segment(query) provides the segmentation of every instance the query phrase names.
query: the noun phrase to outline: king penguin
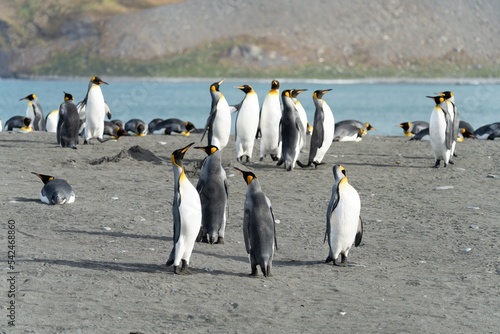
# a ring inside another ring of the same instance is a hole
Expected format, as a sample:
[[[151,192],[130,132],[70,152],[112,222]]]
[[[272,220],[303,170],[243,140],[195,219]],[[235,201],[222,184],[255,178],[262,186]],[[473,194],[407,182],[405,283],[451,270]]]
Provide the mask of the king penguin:
[[[194,147],[205,152],[208,156],[204,159],[196,188],[200,196],[202,211],[202,220],[200,232],[197,241],[201,241],[212,244],[224,244],[224,236],[227,218],[228,202],[228,189],[226,173],[221,164],[221,152],[216,146],[211,145],[203,147]]]
[[[30,117],[32,121],[30,126],[36,131],[46,131],[45,120],[41,106],[37,98],[36,94],[32,94],[20,99],[20,101],[24,100],[28,100],[28,106],[26,112],[26,117]]]
[[[174,244],[173,248],[166,263],[166,266],[174,265],[174,274],[185,274],[189,273],[188,268],[190,259],[201,225],[202,215],[200,197],[196,189],[187,178],[183,165],[183,158],[186,152],[194,143],[191,143],[185,147],[174,151],[171,156],[171,160],[173,165],[174,179],[174,194],[172,210],[173,214],[173,230],[174,234],[173,238]]]
[[[57,126],[59,119],[59,111],[60,110],[56,109],[52,111],[46,116],[45,121],[46,131],[50,133],[56,133],[57,131]]]
[[[320,164],[331,145],[334,137],[335,127],[334,117],[332,111],[324,99],[323,101],[323,95],[332,89],[327,89],[325,90],[316,90],[313,94],[313,100],[316,108],[315,112],[313,130],[311,138],[308,164],[304,165],[299,161],[296,163],[301,167],[310,167],[313,163],[316,168]]]
[[[77,107],[79,111],[80,117],[85,119],[85,127],[84,144],[90,144],[90,139],[96,138],[98,141],[103,142],[104,122],[106,114],[110,120],[111,114],[107,109],[100,85],[103,84],[108,84],[96,76],[93,76],[90,80],[87,93],[83,101],[80,102]]]
[[[363,224],[360,215],[361,203],[359,195],[355,188],[350,185],[347,178],[345,168],[339,165],[333,166],[334,183],[331,198],[328,206],[326,218],[326,231],[324,241],[328,238],[329,250],[329,254],[325,262],[328,263],[333,261],[333,265],[339,265],[338,260],[340,254],[341,259],[340,264],[346,265],[348,255],[353,243],[356,247],[360,245],[363,233]]]
[[[149,133],[157,135],[170,135],[174,133],[178,133],[184,136],[189,136],[191,132],[197,130],[193,123],[175,118],[171,118],[163,120],[154,120],[149,123],[149,129],[150,127]]]
[[[216,146],[221,150],[226,147],[229,140],[231,129],[231,109],[224,96],[220,91],[220,86],[224,80],[221,81],[214,83],[210,86],[210,92],[212,100],[210,113],[201,140],[202,142],[206,134],[208,131],[208,145],[212,145]]]
[[[281,95],[283,104],[281,123],[282,154],[277,164],[278,167],[284,164],[286,171],[290,171],[294,168],[300,153],[301,146],[305,139],[305,132],[294,102],[292,98],[293,90],[284,90]]]
[[[262,272],[265,277],[271,277],[272,262],[274,254],[274,248],[278,249],[276,238],[276,227],[275,220],[270,200],[264,193],[257,178],[254,173],[235,168],[242,173],[243,177],[247,184],[246,196],[244,205],[243,226],[243,232],[246,251],[249,256],[251,267],[251,276],[257,276],[257,266],[260,266]]]
[[[74,202],[76,197],[74,192],[71,186],[65,180],[61,179],[57,179],[52,176],[40,174],[33,172],[32,173],[40,178],[44,184],[44,186],[40,193],[40,200],[44,203],[54,205],[61,204],[69,204]]]
[[[303,92],[307,91],[307,89],[292,89],[291,91],[292,95],[292,99],[295,105],[295,108],[298,114],[300,120],[302,124],[303,132],[301,135],[300,152],[303,149],[306,143],[306,136],[309,129],[309,125],[306,112],[303,106],[299,100],[298,99],[298,95]]]
[[[148,129],[144,121],[140,120],[140,119],[135,118],[126,122],[124,126],[126,132],[127,131],[130,135],[137,136],[144,136],[148,133]]]
[[[60,106],[58,110],[59,117],[58,118],[58,122],[56,130],[56,135],[58,144],[62,147],[69,147],[75,149],[77,148],[80,124],[80,120],[74,100],[73,96],[71,94],[64,92],[64,102]]]
[[[242,162],[244,155],[246,158],[246,162],[249,162],[252,156],[255,138],[258,130],[259,122],[259,115],[260,111],[259,102],[257,94],[250,85],[245,85],[236,87],[244,92],[245,96],[241,103],[237,107],[238,112],[237,113],[235,128],[236,146],[236,160]]]
[[[353,141],[357,142],[361,141],[363,136],[367,131],[351,123],[342,123],[340,122],[335,124],[333,141],[344,142]]]
[[[441,160],[444,160],[444,167],[446,167],[450,159],[452,143],[453,122],[447,109],[447,104],[443,96],[426,96],[429,98],[434,99],[435,105],[431,114],[429,125],[429,136],[435,159],[435,163],[434,168],[439,168]]]
[[[453,157],[457,156],[455,151],[456,149],[456,145],[459,133],[459,125],[460,123],[458,110],[455,103],[455,97],[451,91],[445,91],[436,94],[444,97],[447,105],[447,110],[450,115],[452,122],[452,143],[450,155],[450,159],[449,163],[453,165]]]
[[[265,157],[269,154],[273,161],[277,161],[281,156],[281,140],[280,136],[281,106],[279,91],[280,85],[277,80],[273,80],[271,84],[271,88],[264,100],[261,108],[259,124],[260,142],[260,161],[263,161]]]
[[[404,122],[397,125],[398,126],[402,128],[405,136],[410,137],[414,136],[416,134],[420,131],[429,127],[429,123],[424,121],[413,121],[411,122]]]
[[[339,129],[346,125],[351,125],[363,130],[358,132],[361,136],[355,141],[359,141],[362,140],[362,136],[366,135],[369,131],[375,130],[375,128],[369,123],[368,122],[364,123],[360,121],[356,120],[344,120],[335,123],[335,133],[336,131],[335,137],[337,137],[337,129]],[[346,128],[346,129],[351,127],[347,126]],[[343,140],[338,140],[341,141]]]
[[[5,123],[3,131],[8,131],[25,133],[33,131],[33,128],[29,125],[31,125],[31,118],[22,116],[13,116]]]

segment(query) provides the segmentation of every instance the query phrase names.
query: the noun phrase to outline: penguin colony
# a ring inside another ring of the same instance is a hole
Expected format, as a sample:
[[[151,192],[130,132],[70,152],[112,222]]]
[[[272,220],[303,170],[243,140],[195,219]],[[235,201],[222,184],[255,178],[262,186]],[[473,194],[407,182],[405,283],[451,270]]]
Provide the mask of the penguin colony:
[[[333,141],[360,141],[373,127],[370,123],[353,120],[346,120],[335,123],[333,112],[323,97],[330,89],[314,91],[312,95],[316,109],[312,126],[308,123],[306,113],[297,96],[306,89],[288,89],[279,94],[280,84],[276,79],[271,82],[271,88],[260,107],[258,96],[250,85],[236,86],[246,95],[238,105],[230,106],[220,90],[223,80],[210,85],[212,104],[201,140],[207,139],[207,145],[194,147],[205,152],[207,156],[203,161],[196,187],[188,180],[183,165],[183,158],[194,142],[171,153],[174,178],[174,197],[172,205],[173,225],[173,247],[165,265],[173,267],[174,274],[188,274],[190,259],[196,242],[223,244],[228,212],[228,189],[226,176],[221,157],[230,138],[232,113],[236,113],[235,136],[237,162],[247,163],[251,162],[255,139],[260,139],[260,162],[268,156],[287,171],[292,171],[298,165],[303,168],[322,166],[325,155]],[[2,125],[4,131],[22,132],[46,131],[55,133],[58,146],[76,149],[80,137],[84,137],[84,144],[90,144],[91,138],[103,142],[123,136],[170,135],[175,133],[185,136],[198,129],[190,122],[177,119],[154,119],[148,124],[139,119],[131,119],[124,124],[120,120],[106,121],[105,117],[111,118],[111,112],[105,101],[100,85],[108,83],[94,75],[89,82],[85,98],[75,105],[73,95],[65,92],[62,104],[45,118],[36,94],[30,94],[20,100],[27,100],[26,116],[14,116]],[[456,142],[464,138],[493,139],[500,136],[500,122],[486,125],[474,130],[468,123],[459,120],[459,115],[452,91],[444,91],[428,97],[435,102],[428,121],[409,121],[397,124],[411,140],[429,140],[434,156],[434,167],[448,166],[456,156]],[[326,227],[324,242],[328,241],[329,252],[325,262],[345,266],[353,244],[356,248],[362,243],[363,223],[361,217],[361,200],[355,188],[348,182],[347,173],[343,166],[333,165],[332,195],[326,211]],[[278,249],[276,225],[270,199],[266,196],[257,176],[252,171],[236,168],[242,175],[247,187],[244,204],[243,231],[245,249],[249,257],[252,277],[258,275],[258,267],[265,277],[270,277],[274,252]],[[65,180],[33,172],[45,184],[40,193],[40,200],[47,204],[64,204],[74,202],[76,197],[72,188]],[[305,145],[308,130],[312,131],[307,164],[297,160]]]

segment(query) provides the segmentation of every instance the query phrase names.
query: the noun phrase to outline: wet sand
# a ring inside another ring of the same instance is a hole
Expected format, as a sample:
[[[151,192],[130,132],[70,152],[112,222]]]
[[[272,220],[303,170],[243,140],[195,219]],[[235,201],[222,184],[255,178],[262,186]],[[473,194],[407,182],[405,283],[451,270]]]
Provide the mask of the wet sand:
[[[170,157],[172,151],[200,138],[199,133],[188,137],[170,136],[123,137],[118,141],[79,147],[76,151],[55,146],[55,134],[43,133],[15,134],[1,132],[0,137],[1,156],[0,197],[2,217],[2,296],[3,312],[0,333],[257,333],[499,333],[500,320],[500,204],[500,184],[499,141],[468,140],[458,144],[456,164],[436,170],[429,142],[410,142],[404,137],[379,137],[371,133],[358,143],[333,143],[322,165],[315,169],[297,169],[287,172],[270,161],[258,162],[257,143],[252,162],[242,167],[254,171],[271,202],[276,219],[279,250],[275,253],[272,278],[249,278],[250,267],[243,240],[242,225],[246,185],[240,174],[231,167],[241,165],[236,162],[233,140],[223,152],[223,164],[227,169],[229,188],[229,215],[224,245],[196,244],[191,258],[192,276],[179,276],[164,265],[172,246],[172,219],[173,175]],[[365,231],[360,247],[351,249],[347,268],[324,264],[329,246],[323,243],[327,208],[333,183],[332,166],[338,163],[345,167],[350,182],[360,193]],[[60,206],[40,204],[39,195],[42,183],[31,171],[67,179],[77,194],[76,203]],[[7,236],[9,219],[15,221],[15,298],[8,298]],[[191,148],[184,157],[188,178],[196,184],[203,152]],[[15,327],[7,327],[6,306],[15,301]]]

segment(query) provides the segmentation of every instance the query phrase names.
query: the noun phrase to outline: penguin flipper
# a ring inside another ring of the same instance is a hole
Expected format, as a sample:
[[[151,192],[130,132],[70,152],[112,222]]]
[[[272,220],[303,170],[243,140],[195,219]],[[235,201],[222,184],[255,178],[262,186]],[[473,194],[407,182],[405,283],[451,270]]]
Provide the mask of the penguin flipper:
[[[337,186],[336,184],[336,189],[332,192],[332,196],[329,203],[327,211],[327,215],[326,230],[324,240],[325,243],[327,236],[330,236],[331,226],[331,217],[333,212],[338,205],[340,197],[338,184]]]
[[[243,220],[243,232],[244,236],[245,248],[248,255],[250,251],[249,233],[249,229],[250,217],[249,210],[245,210]]]
[[[112,118],[112,114],[111,113],[110,108],[106,101],[104,102],[105,104],[105,112],[108,119],[111,119]]]
[[[269,206],[269,207],[273,222],[274,238],[274,242],[276,249],[277,251],[278,249],[278,247],[276,233],[276,223],[273,211],[272,209],[270,200],[266,197],[266,200]]]
[[[216,117],[217,111],[217,105],[215,104],[216,105],[212,105],[212,109],[208,118],[207,117],[207,122],[202,136],[200,140],[200,142],[203,141],[204,138],[207,132],[211,128]],[[210,141],[210,138],[209,139]]]
[[[173,242],[174,240],[174,245],[177,243],[180,237],[181,231],[180,232],[181,226],[181,220],[179,208],[181,204],[181,197],[179,192],[175,196],[174,200],[173,211],[173,218],[174,226],[173,224],[174,235]]]
[[[445,142],[447,149],[451,149],[453,140],[453,122],[448,112],[445,111],[446,129],[446,133]]]
[[[356,236],[355,237],[355,247],[358,247],[360,244],[362,240],[363,230],[363,222],[360,215],[359,219]]]

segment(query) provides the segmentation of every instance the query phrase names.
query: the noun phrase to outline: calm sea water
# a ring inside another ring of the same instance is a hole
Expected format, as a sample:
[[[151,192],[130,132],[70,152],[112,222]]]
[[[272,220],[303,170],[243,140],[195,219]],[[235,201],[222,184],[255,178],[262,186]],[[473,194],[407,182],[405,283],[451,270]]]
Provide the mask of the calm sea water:
[[[312,92],[317,89],[333,89],[323,97],[334,113],[335,121],[354,119],[371,123],[376,129],[371,135],[401,136],[403,131],[395,125],[406,121],[423,120],[428,121],[433,107],[433,101],[424,97],[440,91],[450,90],[454,92],[461,119],[467,121],[475,128],[487,124],[500,121],[500,85],[481,81],[456,84],[451,82],[389,83],[371,83],[367,81],[351,81],[281,80],[281,89],[302,88],[309,90],[299,95],[299,99],[306,109],[309,121],[313,122],[314,108],[312,97]],[[178,118],[192,122],[198,127],[204,127],[211,105],[209,86],[220,79],[172,79],[144,78],[136,79],[108,78],[100,76],[110,84],[102,86],[103,94],[111,109],[114,119],[120,119],[125,122],[132,118],[140,118],[147,123],[154,118]],[[18,100],[32,93],[37,95],[45,115],[59,106],[63,99],[63,90],[74,95],[76,103],[85,97],[89,77],[69,80],[30,80],[0,79],[0,117],[4,122],[14,115],[25,115],[26,101]],[[230,104],[237,104],[243,99],[244,93],[234,87],[239,85],[250,84],[257,91],[261,104],[270,87],[270,80],[253,80],[227,79],[221,86],[221,90]]]

